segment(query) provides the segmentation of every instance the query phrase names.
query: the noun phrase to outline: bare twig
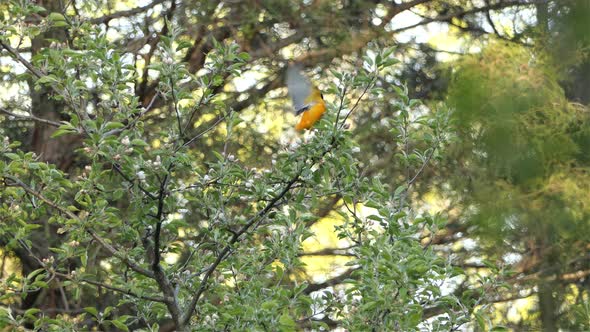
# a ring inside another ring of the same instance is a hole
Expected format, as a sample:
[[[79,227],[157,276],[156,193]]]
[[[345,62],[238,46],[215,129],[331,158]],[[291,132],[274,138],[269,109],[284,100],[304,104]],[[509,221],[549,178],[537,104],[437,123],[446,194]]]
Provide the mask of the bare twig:
[[[187,141],[183,144],[178,147],[175,151],[176,152],[182,148],[188,146],[208,132],[212,130],[227,117],[230,113],[228,112],[226,115],[218,117],[212,125]]]
[[[90,23],[95,24],[107,23],[114,19],[120,18],[127,17],[139,14],[148,10],[156,6],[165,2],[167,0],[153,0],[150,4],[140,7],[135,8],[128,10],[116,12],[111,14],[96,18],[89,20]]]
[[[419,176],[424,170],[426,166],[427,166],[434,154],[437,149],[437,147],[433,147],[431,150],[431,151],[427,157],[424,161],[419,169],[412,178],[408,180],[407,184],[410,186],[414,183]],[[437,144],[439,144],[439,143],[437,140]]]
[[[150,301],[166,303],[172,300],[163,297],[147,295],[139,294],[134,293],[131,289],[125,289],[107,284],[105,283],[83,278],[79,279],[67,274],[62,273],[58,272],[52,272],[56,275],[61,278],[73,281],[85,283],[114,291],[118,293],[124,294],[133,297]]]
[[[159,95],[158,93],[155,93],[146,107],[142,109],[140,113],[137,115],[133,116],[133,120],[128,123],[125,127],[116,129],[114,129],[103,134],[104,137],[115,135],[122,132],[123,131],[133,127],[143,116],[151,110],[153,106],[155,101]]]
[[[531,6],[538,2],[537,0],[525,2],[526,1],[512,1],[500,2],[486,6],[474,8],[470,10],[462,11],[439,16],[431,18],[428,18],[414,24],[393,30],[390,32],[394,34],[401,32],[434,22],[448,21],[453,18],[462,17],[473,14],[478,13],[510,7],[523,6]]]
[[[348,248],[327,248],[315,251],[307,252],[300,253],[299,256],[343,256],[352,257],[356,256],[354,253],[347,251],[351,249],[350,247]]]
[[[489,10],[485,12],[486,18],[488,22],[492,28],[495,34],[499,36],[499,37],[503,37],[502,36],[497,29],[493,21]],[[490,6],[490,4],[489,0],[484,0],[486,5],[489,6]]]
[[[29,115],[22,115],[16,114],[4,109],[0,108],[0,112],[4,113],[17,119],[18,120],[30,121],[34,121],[50,125],[56,127],[60,127],[62,124],[58,122],[42,118],[37,117],[29,113]]]
[[[340,82],[344,84],[340,98],[339,105],[336,116],[336,120],[335,120],[333,132],[335,133],[335,132],[338,128],[338,124],[340,119],[340,115],[344,105],[344,101],[348,86],[342,82]]]
[[[341,130],[344,126],[348,118],[355,110],[359,104],[361,99],[362,99],[370,87],[372,87],[376,80],[376,77],[373,77],[373,78],[369,84],[367,84],[365,88],[359,97],[356,101],[354,105],[351,109],[345,116],[341,124],[340,123],[340,128]]]
[[[183,129],[181,121],[181,116],[178,107],[178,103],[175,90],[174,81],[171,76],[169,79],[173,104],[176,116],[180,139],[182,140],[184,136],[183,133]]]
[[[125,180],[131,184],[133,184],[134,180],[127,176],[122,170],[118,164],[114,163],[112,163],[113,167],[114,170]],[[157,197],[146,189],[138,182],[137,185],[140,190],[147,196],[151,199],[155,200]]]
[[[28,61],[21,56],[19,52],[6,43],[1,40],[0,41],[0,45],[4,48],[10,53],[22,64],[32,73],[38,78],[41,78],[45,76],[45,74],[36,68]]]
[[[360,268],[356,267],[355,268],[351,268],[347,270],[341,274],[333,278],[327,280],[323,282],[315,284],[311,284],[306,287],[304,291],[305,294],[309,294],[313,292],[318,291],[325,288],[339,284],[345,280],[350,278],[354,271],[358,270]]]

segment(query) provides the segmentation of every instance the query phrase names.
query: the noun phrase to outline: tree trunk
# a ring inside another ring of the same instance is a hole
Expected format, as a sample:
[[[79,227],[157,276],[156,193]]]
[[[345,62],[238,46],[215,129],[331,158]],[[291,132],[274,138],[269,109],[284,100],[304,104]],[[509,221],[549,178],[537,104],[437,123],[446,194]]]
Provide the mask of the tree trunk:
[[[53,139],[50,137],[56,128],[52,126],[38,122],[36,122],[33,132],[31,142],[31,150],[35,152],[42,160],[55,165],[62,170],[67,171],[72,164],[75,147],[79,146],[79,138],[72,136],[63,136]],[[42,87],[36,91],[34,87],[34,81],[30,80],[29,85],[32,113],[39,117],[59,122],[64,119],[62,111],[65,107],[64,103],[51,98],[54,91],[49,88]],[[53,28],[33,39],[31,45],[31,51],[33,56],[45,48],[50,46],[50,40],[55,40],[66,43],[66,34],[64,30],[60,28]],[[63,12],[62,5],[63,1],[49,0],[45,0],[38,3],[50,12]]]
[[[557,302],[553,294],[554,289],[550,282],[546,281],[541,281],[539,285],[538,298],[539,302],[539,306],[543,331],[548,332],[554,332],[558,331],[557,325],[556,314]]]

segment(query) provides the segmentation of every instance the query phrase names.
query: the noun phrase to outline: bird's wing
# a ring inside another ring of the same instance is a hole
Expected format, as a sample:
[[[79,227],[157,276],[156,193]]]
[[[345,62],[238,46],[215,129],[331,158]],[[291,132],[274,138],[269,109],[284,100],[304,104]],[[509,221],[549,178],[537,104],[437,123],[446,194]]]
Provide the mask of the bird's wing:
[[[301,113],[303,109],[309,106],[306,100],[310,95],[312,91],[312,85],[310,81],[302,74],[300,66],[294,65],[290,65],[287,71],[287,77],[286,81],[288,89],[289,95],[291,96],[296,113]]]

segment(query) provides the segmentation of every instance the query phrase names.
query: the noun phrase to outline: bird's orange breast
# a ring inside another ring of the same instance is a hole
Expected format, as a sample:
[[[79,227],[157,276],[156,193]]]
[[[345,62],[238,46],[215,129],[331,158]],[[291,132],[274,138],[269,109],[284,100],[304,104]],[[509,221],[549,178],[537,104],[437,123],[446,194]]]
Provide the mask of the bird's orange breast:
[[[325,103],[321,101],[309,108],[307,111],[303,112],[302,116],[299,122],[294,129],[298,130],[302,130],[311,128],[321,117],[326,110]]]

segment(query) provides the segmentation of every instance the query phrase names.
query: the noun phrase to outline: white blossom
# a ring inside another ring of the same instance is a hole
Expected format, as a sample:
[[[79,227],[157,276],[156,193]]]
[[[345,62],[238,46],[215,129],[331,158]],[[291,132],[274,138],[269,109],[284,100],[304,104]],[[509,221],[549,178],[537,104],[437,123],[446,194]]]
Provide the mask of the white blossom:
[[[138,171],[136,174],[137,178],[141,181],[145,181],[146,177],[146,175],[144,171]]]
[[[161,164],[161,159],[159,155],[157,157],[156,155],[156,159],[153,163],[153,165],[157,167],[160,166],[161,166],[162,162]]]

